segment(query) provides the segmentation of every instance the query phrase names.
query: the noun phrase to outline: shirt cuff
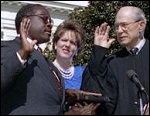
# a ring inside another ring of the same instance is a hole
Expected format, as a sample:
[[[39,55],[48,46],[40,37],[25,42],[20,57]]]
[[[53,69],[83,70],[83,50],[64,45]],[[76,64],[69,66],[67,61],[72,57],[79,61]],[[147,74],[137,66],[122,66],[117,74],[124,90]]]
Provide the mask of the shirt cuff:
[[[16,52],[18,58],[22,65],[24,65],[25,64],[27,60],[23,60],[19,54],[20,53]]]

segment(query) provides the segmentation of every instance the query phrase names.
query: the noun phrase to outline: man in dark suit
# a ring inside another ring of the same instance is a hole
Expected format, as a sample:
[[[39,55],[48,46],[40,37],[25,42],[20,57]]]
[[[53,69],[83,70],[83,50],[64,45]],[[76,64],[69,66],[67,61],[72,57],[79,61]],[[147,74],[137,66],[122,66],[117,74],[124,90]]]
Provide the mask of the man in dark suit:
[[[16,16],[15,23],[18,36],[14,40],[8,41],[1,41],[1,114],[6,115],[10,114],[11,115],[58,115],[63,114],[63,108],[65,92],[64,91],[64,84],[63,79],[56,68],[55,68],[51,62],[48,62],[38,50],[38,45],[49,41],[51,34],[52,25],[52,21],[48,10],[44,7],[38,4],[29,4],[22,7],[18,12]]]

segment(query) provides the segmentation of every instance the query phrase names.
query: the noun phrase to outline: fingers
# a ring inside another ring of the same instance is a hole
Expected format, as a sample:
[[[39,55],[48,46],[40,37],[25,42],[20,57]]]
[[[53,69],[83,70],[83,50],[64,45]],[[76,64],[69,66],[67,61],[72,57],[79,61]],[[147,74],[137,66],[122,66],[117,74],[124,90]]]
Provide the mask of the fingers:
[[[116,41],[113,39],[109,39],[109,32],[111,28],[110,27],[105,21],[104,23],[103,23],[99,26],[97,26],[95,30],[94,43],[96,45],[101,46],[105,48],[109,48],[111,45],[113,41]]]
[[[108,35],[109,30],[110,32],[110,26],[105,22],[103,23],[102,23],[99,29],[99,34],[104,35],[108,34],[106,35]]]
[[[98,34],[99,34],[99,28],[101,27],[97,26],[95,30],[95,35]]]
[[[37,43],[37,40],[33,40],[31,43],[32,47],[33,46]]]
[[[117,40],[114,38],[112,38],[107,40],[109,44],[111,44],[115,41]]]
[[[93,111],[94,113],[96,109],[99,105],[100,104],[89,103],[91,104],[87,104],[83,103],[85,104],[83,108],[82,108],[84,112],[83,113],[87,115],[89,115],[93,114]]]
[[[30,20],[29,18],[24,18],[22,22],[21,23],[21,27],[22,31],[26,32],[28,34],[29,29],[31,25]]]
[[[104,35],[106,35],[107,33],[107,36],[110,30],[110,26],[105,22],[103,23],[99,26],[97,26],[95,30],[95,34]]]
[[[24,18],[21,23],[20,27],[20,31],[21,37],[22,39],[26,39],[28,35],[28,31],[29,31],[31,25],[30,20],[29,18]]]
[[[99,103],[95,104],[94,103],[93,110],[97,110],[95,109],[101,104]]]
[[[76,96],[78,92],[78,90],[72,89],[66,89],[65,92],[71,96]]]
[[[87,102],[83,102],[83,103],[86,107],[88,104]]]
[[[87,104],[89,103],[83,102],[83,104],[77,103],[73,106],[72,107],[70,110],[72,110],[74,115],[75,114],[78,115],[76,114],[81,115],[90,115],[94,114],[94,113],[96,109],[100,104],[100,103],[95,104],[93,103]]]
[[[21,42],[21,46],[20,51],[22,52],[20,52],[25,60],[32,51],[33,51],[34,47],[34,46],[37,42],[37,40],[32,40],[33,39],[29,37],[28,34],[30,29],[31,23],[29,18],[28,17],[24,17],[26,18],[23,18],[20,24],[20,30],[19,30]],[[31,39],[31,42],[30,42],[26,39],[29,38]]]
[[[21,23],[21,35],[22,39],[24,39],[25,42],[28,36],[30,39],[31,39],[29,35],[28,34],[31,24],[30,19],[26,17],[25,19],[24,17]],[[30,43],[33,48],[34,46],[37,42],[37,40],[34,40]]]
[[[104,35],[108,37],[109,36],[110,26],[107,25],[109,24],[105,24],[106,26],[105,25]]]
[[[88,95],[101,96],[103,95],[100,93],[89,92],[83,91],[79,91],[80,94]]]
[[[80,107],[78,108],[82,108],[85,107],[81,104],[77,102],[75,105],[76,106]]]

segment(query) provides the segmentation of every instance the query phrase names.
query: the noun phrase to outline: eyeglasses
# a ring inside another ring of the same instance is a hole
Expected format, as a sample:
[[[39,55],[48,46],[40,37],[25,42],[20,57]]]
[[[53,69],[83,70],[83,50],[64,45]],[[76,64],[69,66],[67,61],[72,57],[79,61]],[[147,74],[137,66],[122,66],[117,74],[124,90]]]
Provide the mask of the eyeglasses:
[[[115,24],[113,28],[117,31],[119,30],[119,25],[123,31],[126,31],[129,27],[129,25],[140,21],[141,20],[138,20],[133,22],[127,23],[126,22]]]
[[[52,25],[54,25],[54,21],[46,15],[42,14],[37,14],[39,15],[27,15],[30,16],[36,16],[40,18],[41,20],[42,18],[42,20],[45,24],[50,23]]]

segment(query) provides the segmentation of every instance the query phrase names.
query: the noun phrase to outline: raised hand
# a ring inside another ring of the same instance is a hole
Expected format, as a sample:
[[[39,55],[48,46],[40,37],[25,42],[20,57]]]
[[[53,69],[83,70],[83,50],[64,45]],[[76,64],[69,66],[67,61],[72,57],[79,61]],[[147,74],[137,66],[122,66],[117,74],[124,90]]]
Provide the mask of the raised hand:
[[[109,36],[110,26],[105,22],[103,23],[99,26],[96,27],[94,39],[94,44],[100,46],[107,48],[109,48],[113,41],[114,43],[115,39],[116,38],[111,38],[110,40]]]
[[[24,18],[21,23],[20,26],[20,32],[19,30],[20,34],[21,44],[21,48],[18,52],[20,55],[22,59],[26,59],[28,56],[33,50],[34,46],[37,42],[37,40],[32,40],[32,41],[30,44],[27,40],[27,37],[30,37],[28,36],[28,32],[29,30],[31,25],[30,20],[29,18]]]

